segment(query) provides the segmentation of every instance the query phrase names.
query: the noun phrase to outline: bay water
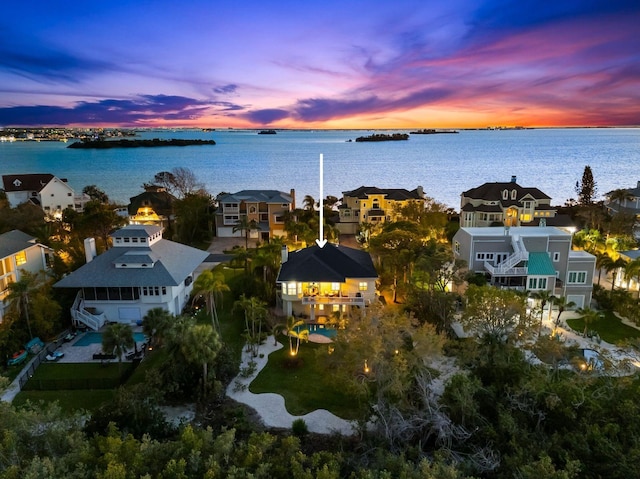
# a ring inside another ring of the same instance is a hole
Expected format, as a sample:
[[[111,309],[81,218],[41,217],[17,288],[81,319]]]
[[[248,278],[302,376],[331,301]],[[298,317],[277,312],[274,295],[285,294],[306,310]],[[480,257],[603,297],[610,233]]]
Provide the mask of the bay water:
[[[355,142],[356,137],[379,133],[397,132],[351,130],[280,130],[274,135],[260,135],[254,130],[144,130],[138,133],[140,138],[214,139],[217,145],[176,147],[95,149],[68,149],[69,142],[0,142],[0,174],[49,173],[67,180],[78,193],[84,186],[95,184],[119,204],[128,204],[129,198],[142,192],[142,184],[153,180],[156,173],[178,167],[190,168],[211,195],[248,189],[296,190],[297,205],[301,206],[304,195],[319,198],[319,155],[324,154],[324,195],[342,196],[342,192],[365,186],[412,189],[422,185],[427,196],[458,210],[461,192],[488,182],[507,182],[515,175],[520,186],[538,188],[551,197],[553,205],[561,205],[569,198],[576,198],[575,186],[587,164],[592,168],[599,198],[612,189],[635,187],[640,178],[640,128],[569,129],[469,130],[460,130],[458,134],[411,135],[408,141]]]

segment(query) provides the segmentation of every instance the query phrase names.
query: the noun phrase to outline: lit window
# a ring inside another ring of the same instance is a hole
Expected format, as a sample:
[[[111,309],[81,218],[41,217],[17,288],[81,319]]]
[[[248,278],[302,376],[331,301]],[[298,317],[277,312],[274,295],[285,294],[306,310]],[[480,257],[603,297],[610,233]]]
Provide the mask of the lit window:
[[[359,282],[359,291],[367,291],[368,287],[368,283],[366,282]]]
[[[25,251],[18,252],[15,256],[16,265],[19,266],[24,264],[27,262],[26,253]]]
[[[289,282],[291,283],[286,283],[286,294],[289,295],[296,295],[297,293],[297,287],[296,289],[297,284],[294,282]]]
[[[340,289],[340,283],[334,282],[332,283],[331,284],[331,289],[332,291],[336,291]]]
[[[334,304],[332,308],[333,312],[336,312],[340,310],[340,306],[336,304],[335,306]]]

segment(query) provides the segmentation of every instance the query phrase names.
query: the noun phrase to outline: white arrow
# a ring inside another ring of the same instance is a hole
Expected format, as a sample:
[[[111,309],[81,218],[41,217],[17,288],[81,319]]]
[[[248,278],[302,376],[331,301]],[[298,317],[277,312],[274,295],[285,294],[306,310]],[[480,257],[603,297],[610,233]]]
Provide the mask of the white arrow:
[[[320,167],[319,169],[320,183],[319,218],[319,239],[315,239],[317,244],[321,249],[325,246],[327,242],[324,238],[324,224],[323,197],[323,154],[320,154]]]

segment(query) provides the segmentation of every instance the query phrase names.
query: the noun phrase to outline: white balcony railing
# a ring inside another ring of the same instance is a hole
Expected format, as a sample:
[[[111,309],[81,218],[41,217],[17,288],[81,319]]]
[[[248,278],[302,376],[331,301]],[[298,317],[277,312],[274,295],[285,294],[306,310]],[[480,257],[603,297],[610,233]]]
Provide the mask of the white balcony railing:
[[[302,304],[305,305],[327,304],[336,305],[354,305],[365,306],[365,298],[360,296],[302,296]]]
[[[95,331],[100,330],[106,321],[106,317],[103,313],[93,314],[88,311],[84,308],[84,301],[82,298],[82,293],[79,291],[71,308],[71,315],[74,320],[83,324]]]

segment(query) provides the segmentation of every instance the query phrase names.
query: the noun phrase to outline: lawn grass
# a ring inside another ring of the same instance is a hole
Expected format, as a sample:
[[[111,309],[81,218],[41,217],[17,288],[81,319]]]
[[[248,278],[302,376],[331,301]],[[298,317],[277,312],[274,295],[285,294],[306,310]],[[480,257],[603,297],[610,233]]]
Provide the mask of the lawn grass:
[[[89,378],[116,378],[120,376],[120,372],[117,361],[109,364],[91,363],[43,363],[33,372],[32,379],[64,379]],[[122,363],[122,370],[126,369],[127,363]]]
[[[595,322],[589,325],[588,329],[597,332],[601,339],[611,344],[617,344],[625,339],[640,338],[640,330],[626,325],[611,311],[605,311],[603,317]],[[584,320],[577,318],[567,319],[567,323],[572,329],[581,334],[584,332]]]
[[[115,394],[115,390],[59,390],[55,391],[20,391],[11,403],[17,406],[23,405],[28,401],[32,403],[37,404],[41,402],[46,403],[51,403],[57,401],[63,412],[72,412],[80,410],[94,411],[101,405],[108,401],[112,400]]]
[[[344,419],[356,419],[362,416],[362,411],[357,402],[354,398],[346,394],[332,383],[331,379],[320,363],[322,356],[315,353],[319,350],[327,350],[327,344],[306,343],[301,346],[298,355],[301,364],[295,369],[288,365],[290,357],[288,347],[283,348],[270,354],[268,363],[249,386],[249,390],[253,393],[275,393],[284,396],[287,411],[294,415],[303,415],[318,409],[325,409]]]

